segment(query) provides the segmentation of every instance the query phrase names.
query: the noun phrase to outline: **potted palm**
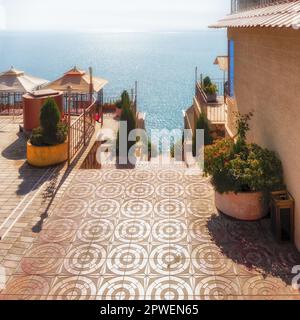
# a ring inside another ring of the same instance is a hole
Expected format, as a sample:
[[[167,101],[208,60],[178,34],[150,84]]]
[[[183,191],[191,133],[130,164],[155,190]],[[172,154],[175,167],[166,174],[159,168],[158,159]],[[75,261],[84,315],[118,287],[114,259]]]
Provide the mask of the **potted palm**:
[[[29,164],[39,167],[45,167],[58,164],[67,160],[68,155],[67,134],[67,125],[61,121],[61,116],[57,104],[53,98],[49,98],[41,108],[40,117],[40,127],[34,129],[29,141],[27,143],[27,160]]]
[[[261,147],[256,144],[250,144],[246,143],[246,135],[249,129],[248,121],[251,119],[252,113],[245,115],[238,114],[237,119],[237,137],[236,142],[230,139],[223,139],[210,146],[205,146],[205,173],[211,176],[211,180],[215,190],[215,202],[217,209],[227,215],[242,220],[257,220],[264,217],[268,213],[270,193],[284,188],[282,164],[274,152],[268,150]]]

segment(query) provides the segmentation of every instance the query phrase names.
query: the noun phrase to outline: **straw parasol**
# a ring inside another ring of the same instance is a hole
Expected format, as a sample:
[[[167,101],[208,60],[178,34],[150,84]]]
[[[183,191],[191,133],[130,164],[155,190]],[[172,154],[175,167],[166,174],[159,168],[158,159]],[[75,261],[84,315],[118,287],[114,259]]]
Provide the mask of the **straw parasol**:
[[[42,79],[26,74],[22,71],[17,70],[13,67],[11,67],[11,69],[2,73],[0,73],[0,92],[11,93],[26,93],[31,91],[37,89],[43,85],[47,84],[49,82],[46,80]]]
[[[76,66],[68,71],[61,77],[45,86],[45,88],[50,89],[67,92],[68,91],[68,87],[72,87],[72,93],[89,93],[100,92],[103,88],[108,82],[107,80],[101,78],[93,77],[91,67],[88,74],[84,70],[79,70]]]

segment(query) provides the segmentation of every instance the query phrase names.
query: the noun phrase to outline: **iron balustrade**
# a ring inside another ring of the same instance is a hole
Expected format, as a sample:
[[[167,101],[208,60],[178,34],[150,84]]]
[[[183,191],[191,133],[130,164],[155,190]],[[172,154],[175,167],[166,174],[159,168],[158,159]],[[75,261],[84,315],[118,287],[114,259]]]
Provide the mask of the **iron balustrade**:
[[[68,163],[70,163],[81,149],[89,142],[95,131],[95,125],[96,103],[95,99],[88,107],[83,109],[83,113],[79,116],[77,118],[73,123],[69,124],[68,141]]]
[[[3,115],[21,115],[23,112],[23,108],[22,97],[24,93],[20,93],[0,92],[0,114]]]

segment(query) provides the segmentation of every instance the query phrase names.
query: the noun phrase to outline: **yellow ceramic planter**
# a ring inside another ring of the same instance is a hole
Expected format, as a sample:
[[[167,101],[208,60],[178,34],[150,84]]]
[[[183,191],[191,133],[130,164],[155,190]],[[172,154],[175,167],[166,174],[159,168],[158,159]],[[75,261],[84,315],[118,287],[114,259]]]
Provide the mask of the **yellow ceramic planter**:
[[[33,145],[29,142],[27,142],[27,159],[28,163],[34,166],[39,167],[46,167],[58,164],[63,162],[67,160],[68,158],[68,143],[66,142],[62,144],[51,146],[35,146]]]

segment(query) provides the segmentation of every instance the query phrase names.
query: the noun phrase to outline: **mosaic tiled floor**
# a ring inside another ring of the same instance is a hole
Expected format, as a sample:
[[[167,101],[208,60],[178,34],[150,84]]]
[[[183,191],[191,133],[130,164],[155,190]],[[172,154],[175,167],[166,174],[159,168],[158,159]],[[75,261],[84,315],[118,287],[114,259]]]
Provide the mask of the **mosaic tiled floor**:
[[[233,221],[216,212],[213,201],[213,190],[207,178],[187,174],[187,168],[174,165],[166,168],[146,167],[131,169],[79,170],[64,194],[60,203],[45,223],[41,232],[20,262],[15,274],[10,277],[6,289],[1,292],[0,299],[202,299],[299,299],[299,292],[291,288],[292,266],[300,263],[300,254],[290,245],[280,245],[275,243],[269,231],[269,219],[252,223]]]

